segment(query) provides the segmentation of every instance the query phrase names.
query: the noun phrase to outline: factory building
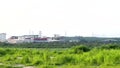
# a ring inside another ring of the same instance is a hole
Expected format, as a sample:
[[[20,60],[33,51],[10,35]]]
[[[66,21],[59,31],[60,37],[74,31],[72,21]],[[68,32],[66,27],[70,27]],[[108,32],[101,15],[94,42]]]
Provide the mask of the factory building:
[[[12,44],[17,43],[30,43],[35,41],[32,39],[37,38],[38,38],[38,35],[24,35],[22,36],[12,36],[8,39],[8,43],[14,43]]]
[[[5,42],[6,40],[6,33],[0,33],[0,42]]]
[[[45,42],[49,42],[53,41],[52,38],[46,37],[42,37],[44,38],[39,37],[39,35],[24,35],[22,36],[12,36],[8,39],[8,43],[13,43],[11,44],[18,43],[36,43]]]

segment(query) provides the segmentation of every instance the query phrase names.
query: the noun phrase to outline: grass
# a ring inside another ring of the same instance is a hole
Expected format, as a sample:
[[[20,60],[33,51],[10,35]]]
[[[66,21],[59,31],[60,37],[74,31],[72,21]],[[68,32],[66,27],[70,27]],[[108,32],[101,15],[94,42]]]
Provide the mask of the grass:
[[[82,46],[78,46],[76,47],[65,49],[57,49],[59,50],[55,49],[45,49],[25,48],[21,49],[23,48],[0,48],[0,67],[5,68],[22,68],[26,66],[32,66],[38,68],[120,68],[120,49],[116,48],[112,49],[113,48],[109,49],[93,48],[92,49]]]

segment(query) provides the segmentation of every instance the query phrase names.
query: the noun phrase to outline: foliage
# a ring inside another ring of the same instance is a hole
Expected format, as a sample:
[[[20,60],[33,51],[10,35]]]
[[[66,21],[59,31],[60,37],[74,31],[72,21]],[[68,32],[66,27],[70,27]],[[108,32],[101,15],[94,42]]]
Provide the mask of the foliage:
[[[86,52],[90,51],[90,48],[84,45],[81,45],[77,46],[72,47],[71,51],[72,49],[74,53],[79,53]]]
[[[102,44],[101,49],[120,49],[120,45],[116,44],[108,44],[107,45],[103,45]]]
[[[34,66],[40,68],[58,68],[56,67],[64,68],[68,68],[66,67],[73,68],[80,68],[78,67],[83,68],[98,68],[96,67],[103,68],[101,67],[105,68],[105,66],[108,66],[108,67],[109,68],[109,66],[111,66],[115,67],[116,66],[120,66],[120,52],[119,45],[117,44],[107,44],[107,45],[96,47],[91,48],[90,46],[80,45],[74,46],[71,48],[0,48],[0,64],[3,65],[3,68],[6,66],[6,68],[9,67],[14,68],[14,66],[18,64],[25,65],[23,66],[21,66],[17,68],[21,68],[25,66],[29,66]],[[86,66],[90,66],[91,67],[86,67]]]

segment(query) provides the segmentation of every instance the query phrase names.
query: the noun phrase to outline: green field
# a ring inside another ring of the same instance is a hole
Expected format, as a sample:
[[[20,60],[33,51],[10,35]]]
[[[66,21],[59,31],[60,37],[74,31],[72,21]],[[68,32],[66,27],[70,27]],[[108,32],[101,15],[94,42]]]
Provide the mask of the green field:
[[[118,46],[112,45],[103,45],[105,46],[91,48],[86,46],[80,45],[81,46],[77,46],[70,48],[43,48],[45,49],[39,48],[40,49],[36,48],[0,48],[0,68],[120,68],[120,48]]]

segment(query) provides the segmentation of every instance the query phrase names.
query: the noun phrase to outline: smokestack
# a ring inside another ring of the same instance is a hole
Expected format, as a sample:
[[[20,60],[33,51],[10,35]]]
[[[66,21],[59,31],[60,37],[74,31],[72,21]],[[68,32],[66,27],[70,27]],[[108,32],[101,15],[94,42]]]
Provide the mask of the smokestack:
[[[42,31],[39,31],[39,36],[41,39],[42,35]]]
[[[67,36],[67,32],[65,30],[65,38]]]

